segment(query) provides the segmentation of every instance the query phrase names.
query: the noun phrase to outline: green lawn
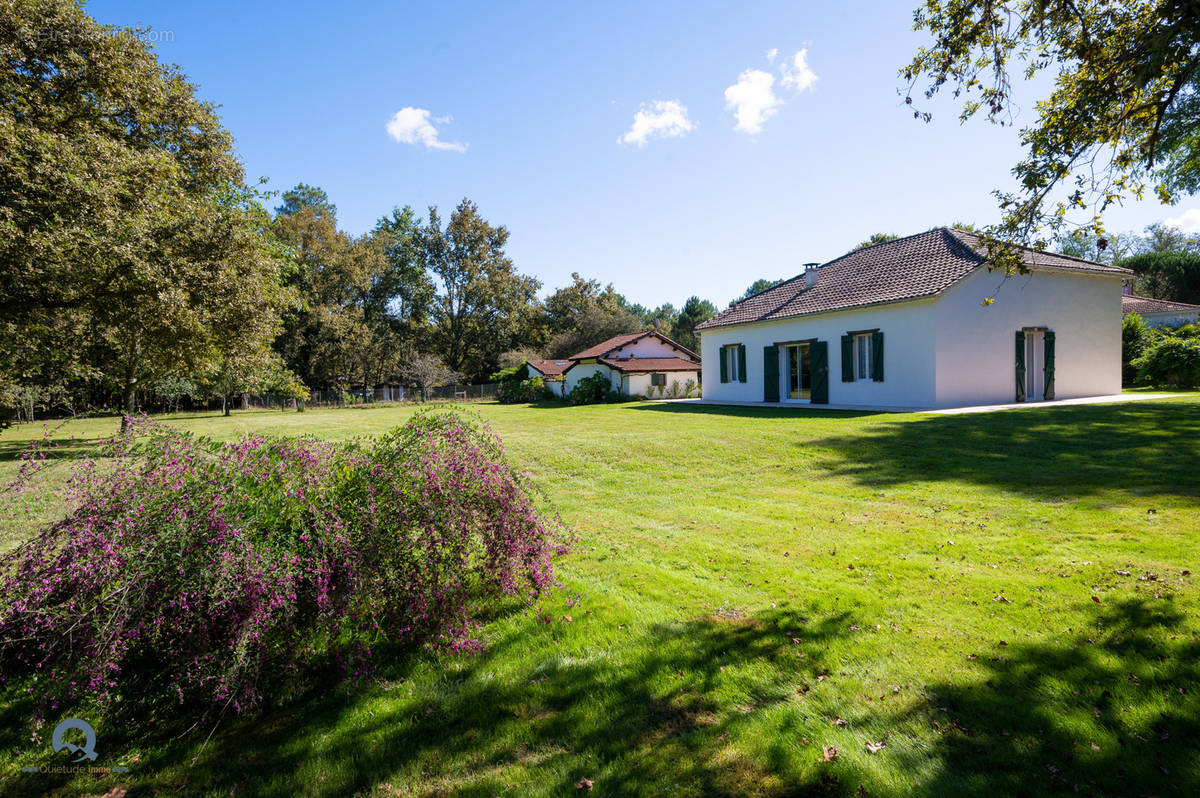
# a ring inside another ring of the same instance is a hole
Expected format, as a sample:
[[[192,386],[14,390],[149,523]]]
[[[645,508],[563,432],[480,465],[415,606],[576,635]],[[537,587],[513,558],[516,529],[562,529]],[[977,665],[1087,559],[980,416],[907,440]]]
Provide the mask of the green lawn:
[[[130,775],[104,778],[20,775],[21,764],[47,764],[51,723],[34,729],[26,703],[9,697],[0,707],[0,776],[14,795],[58,785],[67,794],[124,786],[211,795],[572,795],[583,777],[595,781],[591,795],[868,795],[1193,794],[1200,790],[1200,602],[1194,572],[1200,565],[1200,397],[957,416],[798,412],[643,403],[582,408],[475,406],[503,438],[514,461],[542,487],[580,540],[558,564],[563,587],[536,610],[499,612],[485,625],[483,654],[396,661],[369,684],[340,686],[259,718],[223,722],[205,746],[207,730],[173,742],[149,727],[98,726],[100,764],[130,764]],[[250,429],[337,438],[374,434],[404,421],[411,408],[174,417],[180,427],[221,438]],[[21,496],[4,517],[6,546],[56,512],[55,496]],[[61,454],[76,457],[116,425],[108,419],[69,423],[55,435],[77,437]],[[42,434],[28,426],[0,435],[0,478],[11,479],[22,439]]]

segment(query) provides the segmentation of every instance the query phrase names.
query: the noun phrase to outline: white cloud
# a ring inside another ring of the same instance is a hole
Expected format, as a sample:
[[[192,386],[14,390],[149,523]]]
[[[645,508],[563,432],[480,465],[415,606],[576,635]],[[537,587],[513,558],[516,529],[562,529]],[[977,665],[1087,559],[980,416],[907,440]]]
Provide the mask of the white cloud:
[[[397,142],[424,146],[430,149],[462,152],[467,149],[467,145],[459,142],[449,142],[440,140],[438,131],[434,124],[448,124],[452,117],[444,116],[431,119],[430,110],[412,107],[406,107],[395,113],[386,125],[387,133]]]
[[[773,63],[778,54],[778,48],[772,48],[766,51],[766,58],[768,62]]]
[[[1178,216],[1166,219],[1163,223],[1166,227],[1176,228],[1186,234],[1191,234],[1200,233],[1200,209],[1194,208],[1185,211]]]
[[[696,128],[697,124],[688,118],[688,109],[677,100],[668,100],[642,104],[636,113],[630,130],[618,139],[618,143],[635,144],[639,147],[644,146],[648,140],[655,138],[668,138],[682,136]]]
[[[781,67],[781,85],[793,89],[797,92],[801,92],[812,87],[819,78],[807,64],[807,48],[797,51],[793,57],[791,65],[785,62]]]
[[[751,69],[741,73],[736,84],[725,89],[726,107],[734,112],[737,122],[734,129],[753,135],[761,131],[764,122],[776,113],[782,102],[773,92],[774,77],[767,72]]]

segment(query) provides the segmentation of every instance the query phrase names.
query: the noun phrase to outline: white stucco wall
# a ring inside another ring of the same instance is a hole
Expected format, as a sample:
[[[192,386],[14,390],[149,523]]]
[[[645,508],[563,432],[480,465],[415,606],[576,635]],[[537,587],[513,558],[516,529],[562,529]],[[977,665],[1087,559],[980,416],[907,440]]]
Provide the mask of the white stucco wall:
[[[649,335],[615,350],[608,357],[622,358],[627,356],[642,357],[668,357],[679,356],[682,352],[672,347],[653,335]]]
[[[579,381],[598,372],[604,373],[609,377],[612,390],[620,391],[621,387],[620,374],[614,371],[607,366],[593,361],[589,363],[581,363],[570,368],[564,374],[564,390],[567,395],[572,391]]]
[[[934,306],[937,344],[936,371],[936,405],[943,407],[1013,402],[1015,398],[1015,331],[1024,327],[1045,327],[1055,332],[1055,398],[1063,399],[1121,393],[1121,277],[1073,272],[1038,271],[1005,279],[1002,274],[981,269],[941,294]],[[981,302],[990,297],[996,301],[985,307]]]
[[[631,396],[650,396],[651,386],[651,375],[647,373],[623,374],[623,392]],[[688,379],[699,384],[699,372],[671,372],[660,372],[666,375],[666,390],[669,391],[672,383],[678,381],[680,396]],[[655,386],[653,396],[658,397],[658,390]]]
[[[757,402],[764,402],[764,347],[781,342],[816,338],[827,342],[829,359],[829,404],[925,407],[933,405],[935,398],[934,362],[935,352],[933,337],[934,319],[931,299],[855,310],[701,331],[704,399]],[[841,382],[841,336],[848,332],[878,327],[884,334],[884,382],[858,380],[848,383]],[[720,347],[738,343],[746,345],[747,382],[720,383]]]

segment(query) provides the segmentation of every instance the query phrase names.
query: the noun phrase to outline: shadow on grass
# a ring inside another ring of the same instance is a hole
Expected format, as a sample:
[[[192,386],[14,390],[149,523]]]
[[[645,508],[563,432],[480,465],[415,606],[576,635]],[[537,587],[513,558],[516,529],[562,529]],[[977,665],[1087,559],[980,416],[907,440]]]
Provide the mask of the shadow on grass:
[[[771,611],[740,619],[710,618],[652,627],[644,636],[588,656],[555,654],[558,623],[515,631],[479,656],[459,659],[431,672],[408,659],[373,687],[346,690],[333,686],[285,708],[223,725],[205,746],[202,731],[180,742],[149,727],[101,732],[106,762],[128,762],[137,742],[143,752],[133,769],[130,796],[167,793],[276,796],[379,793],[408,795],[583,794],[573,784],[588,777],[604,795],[855,795],[883,793],[929,795],[1164,795],[1200,793],[1194,742],[1200,735],[1200,645],[1183,615],[1166,599],[1128,601],[1094,609],[1087,626],[1068,630],[1050,642],[1012,643],[989,650],[963,651],[978,673],[924,686],[915,706],[886,711],[881,703],[859,704],[861,728],[896,729],[917,738],[914,747],[893,742],[879,754],[878,768],[868,771],[853,757],[818,765],[818,742],[800,744],[806,699],[797,700],[797,686],[815,686],[826,669],[823,652],[840,647],[852,618],[842,614],[811,621],[791,611]],[[36,786],[72,794],[89,785],[42,773]],[[10,750],[24,704],[5,706],[3,744]],[[31,795],[29,777],[21,777],[3,790],[8,795]],[[743,743],[768,736],[758,752]],[[757,722],[779,707],[775,722]],[[521,657],[523,649],[547,654]]]
[[[875,487],[921,481],[956,480],[998,487],[1042,498],[1083,496],[1113,489],[1200,498],[1200,404],[1171,402],[1122,405],[1074,406],[994,413],[938,416],[892,421],[856,428],[852,434],[805,441],[799,445],[828,451],[828,470]]]
[[[602,794],[785,795],[837,788],[837,781],[828,775],[814,783],[801,783],[802,775],[775,769],[730,752],[726,740],[757,713],[796,697],[797,683],[815,683],[823,668],[822,653],[850,622],[843,614],[812,621],[793,612],[773,611],[756,616],[732,619],[717,617],[656,626],[615,652],[607,647],[590,656],[555,655],[555,645],[541,638],[558,634],[556,624],[536,624],[434,675],[387,674],[379,686],[348,692],[334,689],[284,709],[224,725],[202,749],[203,732],[196,732],[187,743],[153,742],[135,767],[142,774],[162,774],[130,792],[167,791],[270,796],[358,794],[389,783],[399,794],[495,795],[516,786],[527,794],[575,794],[578,780],[591,777]],[[520,655],[525,647],[548,651],[540,663]],[[129,751],[143,730],[119,745]],[[508,661],[528,663],[514,673]]]
[[[914,714],[933,736],[936,774],[931,783],[921,785],[919,793],[932,796],[961,795],[1007,796],[1045,794],[1124,795],[1200,795],[1200,776],[1195,745],[1200,736],[1200,643],[1181,624],[1185,617],[1166,600],[1129,600],[1096,612],[1092,625],[1073,630],[1056,642],[1009,646],[976,655],[983,684],[936,684],[926,688],[925,700]],[[912,722],[913,712],[893,722]]]
[[[791,408],[701,404],[674,402],[645,402],[630,408],[635,410],[682,414],[714,416],[726,416],[755,419],[806,418],[834,419],[839,418],[854,418],[879,415],[886,411],[844,410],[825,409],[819,405],[807,405],[802,408]]]
[[[47,461],[62,460],[79,460],[96,454],[105,438],[74,438],[72,439],[53,439],[49,445],[39,446],[39,454],[44,455]],[[0,462],[8,462],[20,460],[36,444],[41,444],[40,438],[36,440],[17,440],[0,442]]]

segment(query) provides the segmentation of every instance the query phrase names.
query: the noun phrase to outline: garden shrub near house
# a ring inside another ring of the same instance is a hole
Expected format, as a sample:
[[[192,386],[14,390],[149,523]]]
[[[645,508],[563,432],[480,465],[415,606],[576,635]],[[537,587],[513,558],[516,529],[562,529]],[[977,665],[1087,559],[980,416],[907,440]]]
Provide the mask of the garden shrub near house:
[[[1200,337],[1168,334],[1153,339],[1132,363],[1137,372],[1137,381],[1142,384],[1175,388],[1200,388]]]
[[[528,379],[520,380],[508,380],[499,383],[497,390],[497,400],[503,404],[532,403],[546,399],[548,393],[541,376],[535,376]]]
[[[148,421],[135,422],[133,434],[113,441],[102,459],[84,464],[74,476],[71,513],[0,561],[0,682],[17,690],[34,679],[48,711],[87,698],[105,705],[170,707],[171,716],[209,716],[246,710],[332,673],[339,679],[366,671],[379,659],[378,651],[423,644],[439,649],[473,648],[473,615],[489,601],[531,601],[552,583],[552,555],[563,548],[560,526],[536,508],[529,488],[510,466],[496,436],[452,413],[421,413],[404,426],[367,443],[336,445],[310,440],[248,436],[235,443],[215,443]]]
[[[598,372],[579,380],[568,395],[572,405],[594,404],[617,399],[616,395],[612,388],[609,377],[605,373]]]
[[[1172,388],[1189,388],[1200,387],[1200,326],[1186,325],[1172,329],[1159,329],[1149,326],[1137,313],[1124,316],[1122,327],[1122,369],[1123,383]]]
[[[1143,352],[1148,342],[1155,336],[1157,331],[1148,325],[1141,316],[1135,313],[1131,313],[1124,316],[1122,320],[1122,385],[1133,385],[1137,377],[1137,368],[1132,364]]]

